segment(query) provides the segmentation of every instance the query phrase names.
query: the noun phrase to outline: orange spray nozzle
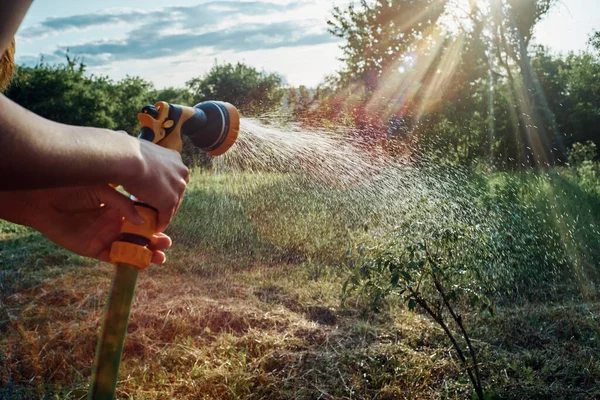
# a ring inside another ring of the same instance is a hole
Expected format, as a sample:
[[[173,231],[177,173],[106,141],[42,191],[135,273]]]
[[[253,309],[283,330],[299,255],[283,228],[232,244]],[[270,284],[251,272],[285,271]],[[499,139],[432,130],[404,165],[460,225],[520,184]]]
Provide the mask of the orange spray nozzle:
[[[142,128],[140,138],[180,152],[182,148],[181,135],[188,136],[196,146],[214,156],[222,155],[233,146],[237,139],[240,127],[240,114],[234,106],[228,103],[216,101],[207,101],[192,107],[182,106],[159,102],[152,106],[146,106],[138,116]]]

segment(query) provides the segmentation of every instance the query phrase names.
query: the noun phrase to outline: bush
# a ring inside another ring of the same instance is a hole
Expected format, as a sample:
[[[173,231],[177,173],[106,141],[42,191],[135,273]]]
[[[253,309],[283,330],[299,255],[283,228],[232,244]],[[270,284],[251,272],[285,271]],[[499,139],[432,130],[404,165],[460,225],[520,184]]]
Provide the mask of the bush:
[[[91,126],[116,130],[124,130],[133,135],[139,134],[139,123],[136,115],[144,105],[152,104],[155,96],[152,84],[138,77],[128,77],[116,82],[104,76],[86,75],[86,65],[76,59],[67,58],[65,64],[51,65],[42,62],[32,68],[23,66],[19,67],[10,88],[5,94],[15,102],[44,117],[62,123],[83,126]]]
[[[592,163],[596,157],[597,153],[597,147],[595,143],[591,141],[586,141],[588,142],[582,143],[578,142],[574,143],[568,154],[570,164],[576,166],[581,165],[587,162]]]
[[[279,108],[282,104],[284,93],[282,86],[282,80],[279,75],[262,72],[244,64],[240,63],[234,64],[215,65],[205,76],[190,80],[187,84],[188,88],[193,92],[193,98],[196,103],[209,100],[217,100],[229,102],[234,105],[246,116],[259,116]]]

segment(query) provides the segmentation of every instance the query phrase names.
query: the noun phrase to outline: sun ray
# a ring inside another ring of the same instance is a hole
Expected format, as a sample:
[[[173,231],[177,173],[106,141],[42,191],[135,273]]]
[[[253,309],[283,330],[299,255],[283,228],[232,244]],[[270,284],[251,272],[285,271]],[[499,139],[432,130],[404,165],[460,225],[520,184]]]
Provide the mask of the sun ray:
[[[443,46],[443,34],[438,28],[430,27],[425,33],[423,38],[412,45],[415,50],[409,55],[410,59],[407,66],[407,53],[400,55],[394,65],[384,72],[380,80],[381,84],[371,95],[366,104],[367,110],[378,110],[382,118],[389,118],[403,109],[406,105],[411,104],[420,91],[426,76],[430,71]],[[400,72],[403,67],[404,73]]]

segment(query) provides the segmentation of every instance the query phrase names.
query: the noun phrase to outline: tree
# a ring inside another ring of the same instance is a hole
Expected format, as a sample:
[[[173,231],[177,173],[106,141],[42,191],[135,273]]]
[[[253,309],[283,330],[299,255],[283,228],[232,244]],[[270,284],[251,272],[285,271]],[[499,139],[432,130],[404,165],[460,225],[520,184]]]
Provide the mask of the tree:
[[[299,86],[301,87],[295,88],[288,88],[286,98],[287,102],[287,106],[291,111],[292,115],[297,119],[307,115],[313,102],[314,93],[303,85]]]
[[[560,119],[559,123],[562,127],[565,137],[566,144],[570,145],[576,142],[584,142],[592,139],[600,147],[600,82],[598,78],[600,74],[600,58],[590,54],[582,54],[578,55],[570,54],[565,61],[565,66],[560,72],[561,79],[564,83],[562,99],[564,100],[558,108],[560,112]]]
[[[274,110],[281,106],[284,94],[281,77],[276,74],[270,74],[258,71],[254,68],[241,63],[235,64],[217,64],[204,76],[190,80],[187,85],[193,94],[194,102],[199,102],[209,100],[220,100],[232,103],[246,116],[258,116]]]
[[[489,12],[487,16],[495,62],[502,67],[507,77],[512,97],[512,112],[515,127],[514,138],[517,142],[517,154],[511,155],[526,165],[546,165],[564,159],[565,151],[559,134],[555,128],[554,117],[549,109],[544,93],[540,90],[536,75],[532,67],[529,52],[529,44],[533,36],[535,26],[548,12],[556,1],[552,0],[491,0]],[[515,76],[513,66],[518,67],[519,75]]]
[[[529,45],[535,26],[554,4],[554,0],[495,0],[472,2],[449,0],[362,0],[358,7],[352,5],[344,10],[336,8],[329,23],[331,32],[342,39],[345,67],[339,74],[337,93],[345,93],[344,100],[367,104],[367,111],[379,114],[383,120],[392,121],[393,130],[407,131],[431,143],[441,140],[463,161],[486,155],[503,163],[512,160],[527,164],[544,164],[557,161],[552,151],[556,148],[563,153],[561,138],[548,104],[531,65]],[[429,137],[435,132],[440,132],[440,138]]]
[[[338,78],[336,95],[331,97],[346,104],[355,126],[361,130],[365,121],[381,120],[382,124],[377,129],[401,141],[411,137],[418,137],[424,151],[433,150],[457,160],[471,160],[487,148],[487,128],[488,112],[485,79],[487,75],[484,44],[482,38],[483,22],[472,23],[457,35],[443,22],[455,14],[456,5],[449,0],[430,0],[426,1],[398,0],[388,1],[361,1],[360,7],[351,6],[344,10],[336,8],[329,23],[331,32],[345,41],[343,47],[345,66]],[[367,124],[366,134],[373,130],[373,124]]]
[[[425,0],[421,1],[403,0],[377,0],[373,2],[361,0],[358,10],[352,3],[345,11],[335,6],[331,20],[327,21],[332,34],[344,41],[341,47],[344,55],[342,59],[345,63],[345,68],[340,74],[340,84],[347,84],[359,81],[363,83],[367,89],[374,89],[378,86],[379,80],[390,68],[398,67],[403,62],[402,55],[410,51],[416,51],[426,31],[432,28],[437,23],[445,8],[446,0]]]
[[[111,82],[109,86],[109,92],[115,106],[111,115],[118,129],[124,130],[132,134],[138,135],[140,129],[137,115],[145,105],[154,104],[155,92],[152,84],[138,77],[133,77],[127,76],[127,77],[115,83]]]
[[[193,95],[187,88],[179,88],[169,87],[164,89],[156,91],[155,100],[158,101],[164,101],[171,104],[176,104],[180,105],[191,106],[195,105]]]
[[[112,117],[115,103],[109,94],[111,82],[103,77],[89,77],[85,75],[85,65],[78,60],[67,58],[66,63],[58,65],[51,65],[41,62],[32,68],[22,66],[18,68],[11,87],[5,94],[17,103],[42,116],[62,123],[86,126],[93,126],[116,129],[117,125]]]
[[[152,103],[155,95],[152,84],[137,77],[129,77],[117,82],[103,76],[85,75],[85,65],[80,60],[67,57],[66,62],[62,64],[52,65],[41,62],[34,67],[19,66],[13,82],[6,94],[12,100],[34,112],[49,119],[68,124],[84,126],[91,126],[124,131],[136,135],[140,132],[137,114],[144,105]]]
[[[591,38],[590,37],[589,43],[599,54],[600,52],[600,31],[595,31]]]
[[[546,48],[538,47],[532,56],[531,62],[538,84],[538,89],[544,96],[546,100],[545,106],[552,113],[553,121],[546,129],[550,131],[555,135],[560,135],[560,139],[565,148],[570,148],[574,143],[592,141],[600,147],[600,83],[597,78],[600,74],[600,56],[588,53],[570,54],[563,56],[551,55]],[[545,110],[541,108],[540,113]]]

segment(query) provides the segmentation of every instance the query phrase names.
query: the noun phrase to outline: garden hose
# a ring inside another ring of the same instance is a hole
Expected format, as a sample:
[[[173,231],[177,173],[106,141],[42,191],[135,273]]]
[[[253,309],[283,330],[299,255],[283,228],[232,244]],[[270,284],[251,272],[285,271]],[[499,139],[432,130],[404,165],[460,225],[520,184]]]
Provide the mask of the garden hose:
[[[95,400],[109,400],[114,399],[129,317],[139,271],[149,267],[153,253],[149,248],[153,236],[156,232],[158,214],[157,210],[147,204],[136,202],[134,207],[146,222],[142,225],[135,225],[124,219],[119,238],[112,245],[110,254],[111,260],[116,266],[116,270],[108,300],[104,323],[98,345],[95,368],[88,398]],[[237,139],[240,126],[240,115],[236,108],[227,102],[207,101],[192,107],[179,106],[161,102],[143,108],[138,117],[142,128],[139,138],[181,152],[182,148],[181,135],[188,136],[196,146],[214,156],[221,155],[231,148]]]

